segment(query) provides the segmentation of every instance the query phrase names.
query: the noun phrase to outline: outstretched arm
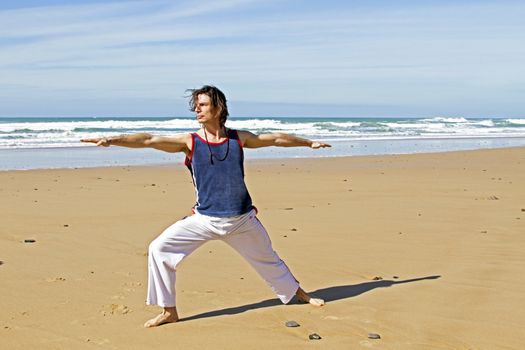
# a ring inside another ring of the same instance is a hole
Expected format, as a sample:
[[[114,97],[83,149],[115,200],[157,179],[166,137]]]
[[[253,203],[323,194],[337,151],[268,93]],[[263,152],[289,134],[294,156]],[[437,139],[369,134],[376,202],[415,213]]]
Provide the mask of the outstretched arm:
[[[125,135],[120,136],[108,137],[85,139],[81,139],[81,142],[94,143],[98,146],[109,147],[110,145],[134,148],[152,148],[168,152],[183,152],[188,153],[191,146],[187,146],[191,143],[191,136],[188,134],[183,134],[170,137],[164,137],[156,136],[146,133],[139,133],[135,134]]]
[[[298,147],[302,146],[317,149],[327,147],[331,147],[331,145],[298,137],[284,133],[279,133],[263,134],[257,135],[247,131],[240,131],[238,132],[244,147],[249,148],[256,148],[272,146],[285,147]]]

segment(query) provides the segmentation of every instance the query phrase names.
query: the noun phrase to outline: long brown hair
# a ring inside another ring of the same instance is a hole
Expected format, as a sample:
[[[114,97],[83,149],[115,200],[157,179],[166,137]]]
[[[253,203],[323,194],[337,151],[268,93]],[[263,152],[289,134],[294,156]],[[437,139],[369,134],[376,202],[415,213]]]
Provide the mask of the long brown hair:
[[[186,92],[192,94],[188,96],[190,98],[189,103],[190,111],[195,111],[196,105],[198,101],[198,95],[204,94],[210,97],[212,110],[219,115],[220,125],[223,127],[229,115],[226,98],[223,92],[214,86],[209,85],[205,85],[201,88],[197,89],[187,89]]]

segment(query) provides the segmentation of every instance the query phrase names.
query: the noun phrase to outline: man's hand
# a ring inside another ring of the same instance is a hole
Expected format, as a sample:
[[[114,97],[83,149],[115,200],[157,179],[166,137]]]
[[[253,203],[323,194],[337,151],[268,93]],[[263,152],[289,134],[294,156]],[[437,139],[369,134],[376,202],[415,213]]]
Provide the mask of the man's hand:
[[[311,148],[316,149],[322,148],[331,147],[331,145],[316,141],[313,141],[311,145],[310,146]]]
[[[79,141],[83,142],[90,143],[94,143],[97,145],[95,146],[109,147],[110,145],[110,141],[109,139],[104,137],[105,138],[100,138],[82,139]]]

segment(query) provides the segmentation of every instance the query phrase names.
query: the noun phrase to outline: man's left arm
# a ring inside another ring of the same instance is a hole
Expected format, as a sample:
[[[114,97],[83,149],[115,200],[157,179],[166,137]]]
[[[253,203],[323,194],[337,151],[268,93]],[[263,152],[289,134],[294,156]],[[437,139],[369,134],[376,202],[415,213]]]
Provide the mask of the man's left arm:
[[[316,149],[320,148],[331,147],[331,145],[298,137],[284,133],[276,133],[256,135],[248,131],[239,131],[238,133],[244,147],[249,148],[256,148],[273,146],[284,147],[308,147]]]

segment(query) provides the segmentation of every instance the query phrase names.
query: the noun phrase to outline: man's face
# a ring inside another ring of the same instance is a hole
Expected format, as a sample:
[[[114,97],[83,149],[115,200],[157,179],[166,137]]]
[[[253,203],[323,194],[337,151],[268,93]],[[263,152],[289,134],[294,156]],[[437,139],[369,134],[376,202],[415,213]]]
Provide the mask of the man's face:
[[[195,110],[197,121],[200,123],[206,123],[215,119],[219,117],[215,115],[215,114],[211,105],[211,100],[209,96],[205,94],[198,94],[195,106]]]

